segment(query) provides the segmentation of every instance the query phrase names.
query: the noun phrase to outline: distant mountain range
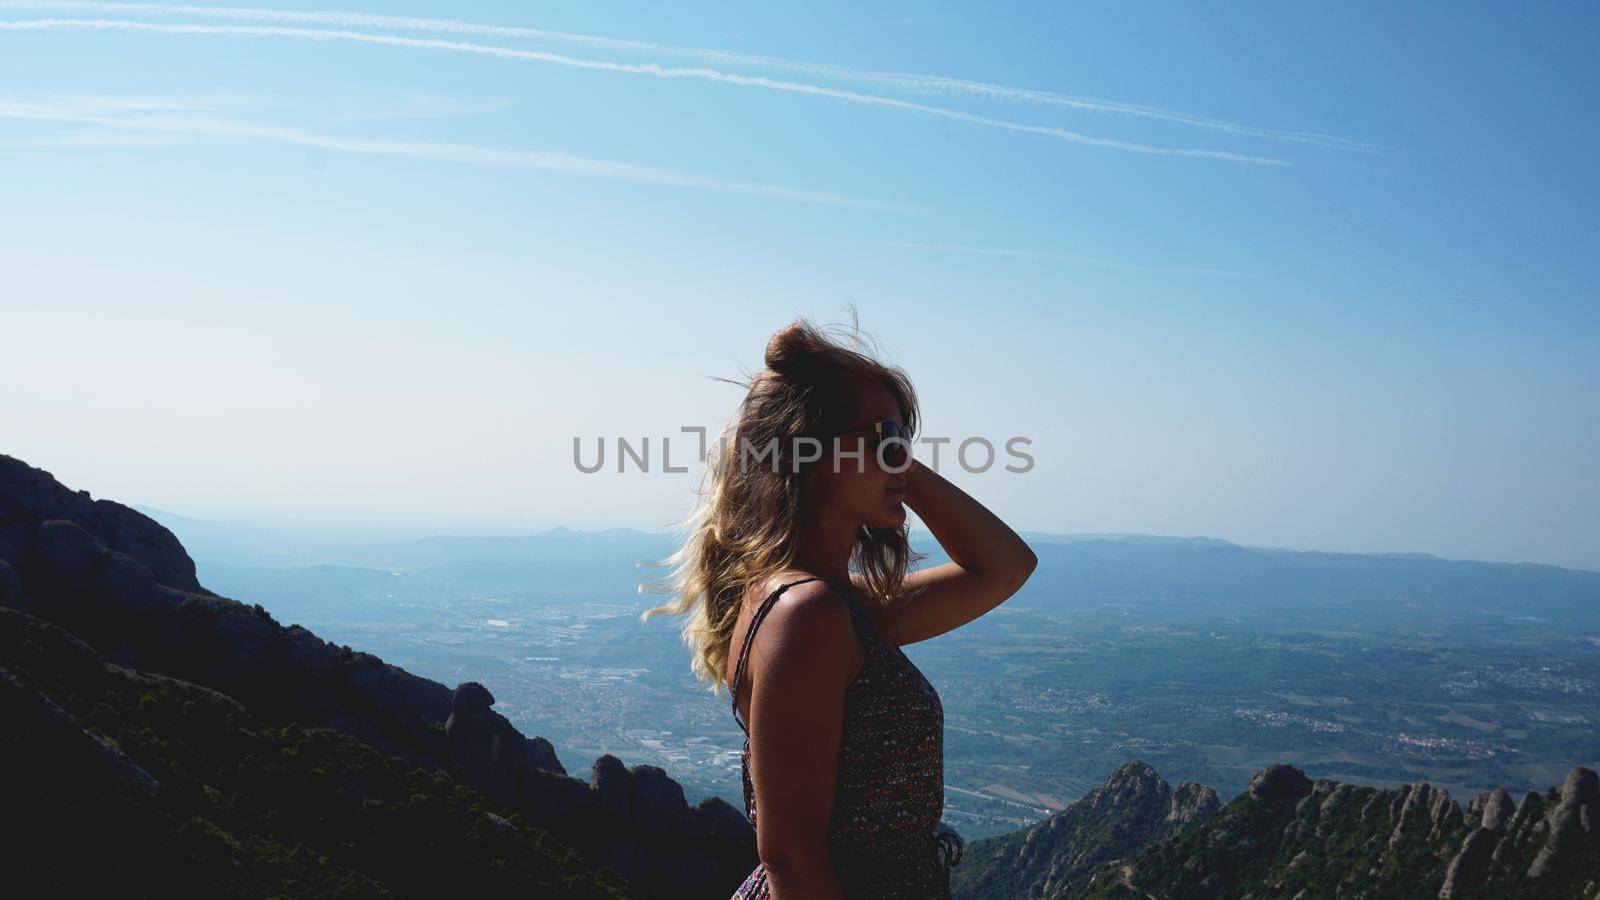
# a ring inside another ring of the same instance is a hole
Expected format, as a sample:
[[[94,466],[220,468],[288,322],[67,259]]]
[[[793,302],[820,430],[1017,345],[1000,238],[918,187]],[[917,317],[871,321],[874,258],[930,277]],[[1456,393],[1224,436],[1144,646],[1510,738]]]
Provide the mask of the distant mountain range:
[[[434,535],[401,539],[351,538],[363,532],[356,528],[300,529],[200,519],[138,505],[134,508],[170,529],[197,559],[238,566],[301,566],[328,564],[411,570],[454,563],[570,560],[641,564],[661,559],[675,548],[676,534],[623,528],[587,531],[559,527],[518,535]],[[1200,560],[1217,575],[1234,565],[1241,567],[1233,577],[1254,577],[1266,571],[1306,567],[1330,573],[1344,571],[1349,576],[1456,573],[1458,580],[1486,574],[1557,577],[1590,589],[1600,585],[1600,572],[1532,563],[1451,560],[1416,552],[1350,553],[1248,546],[1213,537],[1152,535],[1133,533],[1058,533],[1026,531],[1019,534],[1035,548],[1071,561],[1153,558]],[[913,546],[934,562],[944,559],[940,546],[924,531],[912,534]],[[1137,579],[1136,567],[1123,574]]]

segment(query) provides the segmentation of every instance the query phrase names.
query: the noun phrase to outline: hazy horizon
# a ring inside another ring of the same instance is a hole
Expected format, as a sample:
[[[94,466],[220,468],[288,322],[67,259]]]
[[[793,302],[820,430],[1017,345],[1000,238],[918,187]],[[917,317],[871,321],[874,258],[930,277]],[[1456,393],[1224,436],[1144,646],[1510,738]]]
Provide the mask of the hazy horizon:
[[[652,529],[623,525],[600,528],[575,528],[562,524],[526,529],[436,527],[421,523],[368,523],[319,520],[315,522],[201,518],[142,504],[126,504],[164,524],[173,521],[228,528],[256,529],[276,537],[296,536],[308,542],[345,543],[376,543],[442,539],[498,539],[548,536],[552,531],[594,535],[612,532],[629,532],[668,539],[678,533],[669,528]],[[1565,566],[1533,560],[1458,558],[1405,549],[1373,550],[1349,550],[1325,547],[1300,547],[1242,542],[1218,535],[1088,531],[1076,532],[1058,532],[1029,529],[1017,529],[1026,538],[1094,539],[1154,539],[1178,541],[1221,541],[1241,547],[1302,553],[1349,553],[1365,555],[1400,555],[1423,554],[1448,562],[1554,565],[1561,568],[1600,572],[1584,566]],[[936,542],[930,532],[913,519],[913,541]]]

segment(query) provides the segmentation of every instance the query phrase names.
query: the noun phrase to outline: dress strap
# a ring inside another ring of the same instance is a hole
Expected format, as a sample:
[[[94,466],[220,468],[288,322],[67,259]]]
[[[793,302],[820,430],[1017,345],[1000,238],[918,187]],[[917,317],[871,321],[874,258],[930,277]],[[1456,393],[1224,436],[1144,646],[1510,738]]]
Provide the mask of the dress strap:
[[[893,646],[883,640],[872,621],[863,613],[852,595],[854,591],[840,591],[840,596],[844,601],[851,615],[858,636],[866,648],[875,644],[887,648]]]
[[[758,627],[782,593],[790,587],[811,581],[820,580],[817,576],[813,576],[780,586],[769,595],[756,610],[747,629],[736,665],[730,690],[732,711],[735,720],[748,736],[749,730],[738,714],[738,693],[744,672],[749,650]]]

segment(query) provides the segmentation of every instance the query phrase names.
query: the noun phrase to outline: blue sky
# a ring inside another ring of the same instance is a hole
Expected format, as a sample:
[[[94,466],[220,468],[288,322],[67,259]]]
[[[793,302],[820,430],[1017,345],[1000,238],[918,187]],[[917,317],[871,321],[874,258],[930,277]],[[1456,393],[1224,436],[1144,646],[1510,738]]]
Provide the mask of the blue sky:
[[[0,321],[3,449],[97,494],[211,518],[364,523],[462,531],[668,525],[687,509],[695,474],[578,474],[571,460],[573,436],[660,436],[725,421],[739,394],[708,378],[757,369],[765,337],[798,314],[840,322],[849,305],[923,391],[928,434],[1032,439],[1033,472],[946,473],[1022,529],[1206,534],[1253,544],[1600,566],[1597,270],[1600,10],[1592,5],[1016,5],[672,5],[344,3],[230,7],[0,1]]]

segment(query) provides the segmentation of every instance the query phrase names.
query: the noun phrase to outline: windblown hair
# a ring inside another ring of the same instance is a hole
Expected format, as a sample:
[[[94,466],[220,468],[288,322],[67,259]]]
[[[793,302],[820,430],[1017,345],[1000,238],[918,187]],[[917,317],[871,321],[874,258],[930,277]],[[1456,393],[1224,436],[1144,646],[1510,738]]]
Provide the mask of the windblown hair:
[[[744,381],[719,380],[748,389],[746,396],[707,453],[706,468],[692,512],[676,526],[683,539],[678,549],[657,565],[673,570],[667,580],[642,584],[639,590],[672,594],[673,600],[643,612],[642,621],[659,614],[687,615],[682,631],[695,675],[714,693],[723,689],[731,635],[747,592],[793,564],[798,546],[801,503],[808,472],[830,459],[831,442],[823,439],[824,456],[816,461],[796,460],[795,437],[826,434],[852,427],[859,385],[877,380],[897,399],[905,425],[915,430],[920,416],[915,393],[907,373],[855,348],[864,343],[858,326],[852,325],[847,341],[830,338],[833,327],[819,328],[801,318],[772,336],[765,347],[765,369]],[[887,605],[899,594],[906,571],[922,556],[909,549],[909,527],[879,528],[862,524],[851,555],[851,571],[861,574],[869,600]],[[775,446],[778,460],[760,454]]]

